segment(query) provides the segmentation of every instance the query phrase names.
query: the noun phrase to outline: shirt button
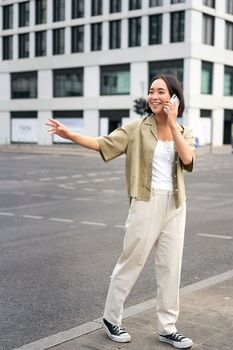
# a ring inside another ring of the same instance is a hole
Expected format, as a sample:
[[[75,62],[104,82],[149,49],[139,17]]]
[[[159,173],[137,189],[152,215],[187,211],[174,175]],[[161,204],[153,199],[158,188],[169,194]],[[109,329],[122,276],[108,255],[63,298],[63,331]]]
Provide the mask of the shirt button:
[[[177,190],[179,189],[175,189],[175,192],[179,191]]]

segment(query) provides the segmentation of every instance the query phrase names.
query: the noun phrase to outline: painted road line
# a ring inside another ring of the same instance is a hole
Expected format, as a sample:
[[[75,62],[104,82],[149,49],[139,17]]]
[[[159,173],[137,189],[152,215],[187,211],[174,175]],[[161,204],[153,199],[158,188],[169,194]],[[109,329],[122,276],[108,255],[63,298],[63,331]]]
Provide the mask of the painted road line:
[[[41,216],[37,216],[31,215],[24,214],[26,215],[21,215],[21,217],[33,219],[42,219],[45,217]]]
[[[75,182],[78,184],[85,184],[89,182],[90,181],[84,180],[79,180]]]
[[[114,227],[122,229],[123,228],[125,228],[125,225],[115,225]]]
[[[53,179],[50,177],[46,177],[44,178],[40,178],[37,180],[42,181],[50,181]]]
[[[77,174],[75,175],[71,175],[71,178],[79,178],[84,176],[81,174]]]
[[[58,176],[54,178],[58,180],[66,179],[69,177],[67,176]]]
[[[4,212],[0,212],[0,215],[5,216],[15,216],[15,214],[14,213]]]
[[[93,176],[97,176],[99,174],[95,173],[88,173],[87,176],[92,177]]]
[[[53,195],[52,198],[59,199],[68,199],[68,197],[57,195]]]
[[[96,331],[102,328],[102,317],[86,323],[68,330],[61,332],[22,346],[11,350],[47,350],[51,348],[72,340],[79,337],[84,336],[94,331]],[[223,282],[228,279],[233,277],[233,270],[231,270],[226,272],[189,285],[182,288],[180,291],[181,297],[217,284]],[[131,317],[156,307],[157,302],[156,298],[153,298],[138,304],[132,306],[125,309],[123,319]]]
[[[95,189],[93,188],[83,188],[83,190],[91,192],[95,191]]]
[[[105,179],[97,178],[99,179],[93,179],[92,182],[98,182],[96,183],[100,182],[104,182],[107,180]]]
[[[74,199],[74,200],[81,201],[91,201],[94,199],[89,197],[88,198],[86,197],[77,197],[75,198]]]
[[[95,222],[83,221],[79,223],[86,225],[101,226],[106,226],[106,223]]]
[[[75,221],[71,219],[54,218],[51,218],[48,220],[52,221],[63,222],[68,223],[72,223]]]
[[[220,235],[210,234],[200,233],[196,233],[197,236],[207,237],[210,238],[225,239],[229,240],[233,239],[233,237],[229,236]]]

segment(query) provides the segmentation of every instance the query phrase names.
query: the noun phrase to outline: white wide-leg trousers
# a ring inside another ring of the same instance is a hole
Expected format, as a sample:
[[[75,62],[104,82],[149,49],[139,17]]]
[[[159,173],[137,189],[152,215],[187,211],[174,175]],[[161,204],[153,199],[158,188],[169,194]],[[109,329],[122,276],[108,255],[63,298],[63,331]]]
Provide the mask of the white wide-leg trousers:
[[[167,335],[176,331],[175,325],[179,312],[179,289],[183,248],[186,214],[186,203],[182,207],[176,208],[173,193],[165,190],[153,190],[149,202],[132,199],[125,227],[126,230],[123,247],[123,251],[113,271],[112,275],[104,312],[104,318],[113,324],[120,325],[122,321],[124,302],[137,279],[153,246],[155,249],[155,271],[157,286],[157,303],[158,333]]]

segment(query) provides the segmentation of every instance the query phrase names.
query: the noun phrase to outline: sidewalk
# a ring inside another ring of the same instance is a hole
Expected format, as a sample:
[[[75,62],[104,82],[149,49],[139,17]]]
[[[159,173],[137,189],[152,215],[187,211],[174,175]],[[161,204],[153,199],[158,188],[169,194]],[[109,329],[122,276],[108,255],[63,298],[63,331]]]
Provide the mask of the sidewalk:
[[[179,331],[192,338],[194,343],[192,349],[201,350],[232,350],[233,318],[233,270],[227,272],[199,282],[181,289],[181,310],[177,326]],[[157,336],[156,331],[155,310],[156,300],[153,299],[127,309],[124,316],[123,325],[132,336],[132,341],[129,343],[117,343],[110,340],[105,333],[101,325],[101,319],[95,320],[86,324],[68,331],[41,340],[21,347],[20,350],[43,350],[47,349],[58,350],[115,350],[119,349],[136,350],[164,350],[174,349],[171,345],[160,343]]]

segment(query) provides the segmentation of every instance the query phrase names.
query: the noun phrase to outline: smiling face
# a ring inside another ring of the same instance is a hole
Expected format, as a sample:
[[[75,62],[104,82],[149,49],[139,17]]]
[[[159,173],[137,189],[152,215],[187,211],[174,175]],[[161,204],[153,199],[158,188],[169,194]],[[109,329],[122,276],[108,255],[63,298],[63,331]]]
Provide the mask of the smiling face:
[[[164,114],[164,105],[171,97],[169,93],[168,88],[164,80],[162,79],[157,79],[152,82],[152,83],[149,90],[148,97],[148,103],[151,110],[155,115]]]

